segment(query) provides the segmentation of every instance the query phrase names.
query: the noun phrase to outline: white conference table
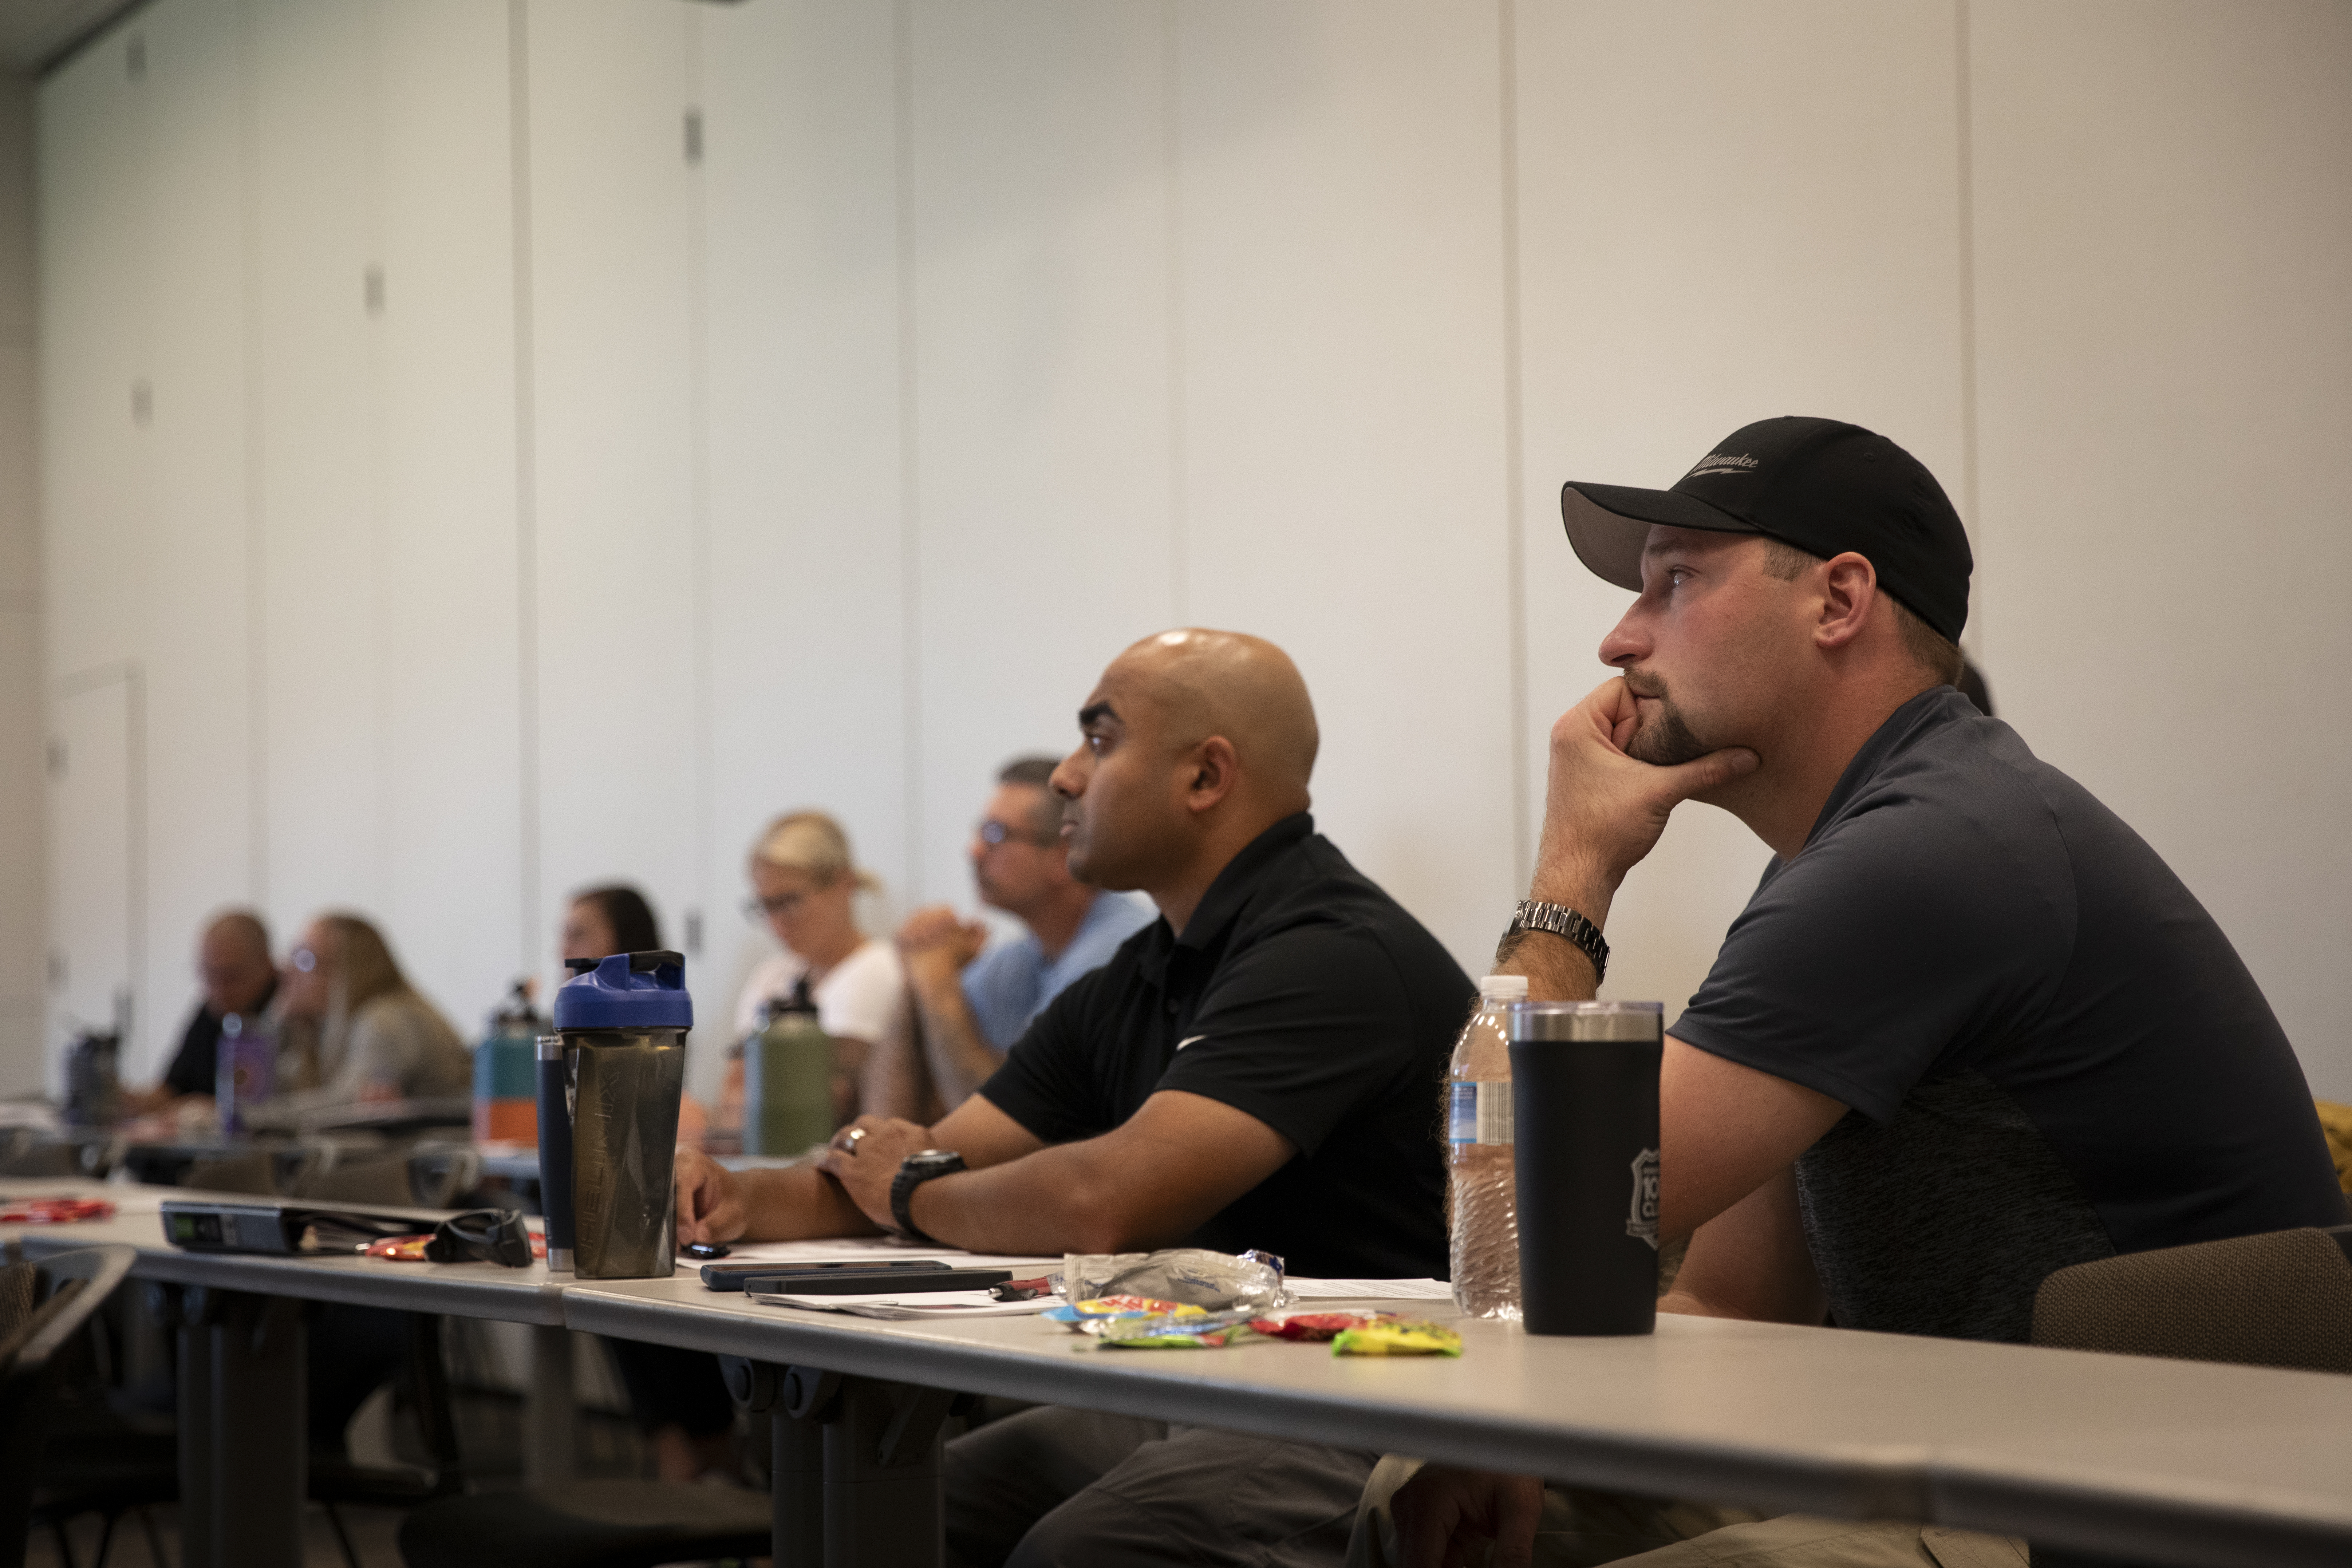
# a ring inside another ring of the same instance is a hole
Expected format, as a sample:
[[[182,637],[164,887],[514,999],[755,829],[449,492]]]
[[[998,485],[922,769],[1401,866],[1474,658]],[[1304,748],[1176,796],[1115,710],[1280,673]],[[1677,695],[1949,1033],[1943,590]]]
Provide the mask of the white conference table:
[[[213,1198],[250,1205],[253,1196],[92,1181],[0,1179],[0,1199],[47,1196],[98,1197],[118,1205],[111,1219],[56,1224],[0,1226],[0,1237],[18,1242],[29,1257],[112,1242],[138,1250],[133,1277],[181,1288],[180,1447],[183,1552],[187,1568],[299,1568],[307,1433],[302,1393],[303,1329],[296,1301],[314,1300],[520,1323],[533,1328],[531,1377],[526,1405],[526,1468],[533,1479],[566,1479],[573,1463],[577,1433],[571,1343],[562,1300],[570,1277],[551,1275],[544,1265],[395,1263],[351,1256],[279,1257],[184,1251],[164,1241],[160,1215],[162,1201]]]
[[[784,1369],[803,1407],[817,1399],[810,1372],[901,1393],[864,1420],[924,1418],[903,1390],[926,1387],[1003,1395],[1543,1475],[1583,1485],[1844,1516],[1948,1523],[2137,1562],[2192,1568],[2250,1568],[2352,1563],[2352,1378],[1943,1340],[1662,1316],[1655,1335],[1618,1339],[1545,1338],[1487,1321],[1462,1321],[1462,1358],[1333,1358],[1326,1346],[1263,1342],[1222,1350],[1115,1352],[1034,1318],[885,1321],[780,1308],[705,1289],[689,1271],[664,1280],[575,1284],[563,1300],[573,1328],[719,1352]],[[779,1421],[778,1562],[836,1563],[936,1560],[875,1510],[919,1508],[920,1489],[858,1489],[851,1477],[788,1476],[787,1422]],[[821,1494],[825,1536],[806,1533]],[[1378,1303],[1417,1313],[1426,1303]]]

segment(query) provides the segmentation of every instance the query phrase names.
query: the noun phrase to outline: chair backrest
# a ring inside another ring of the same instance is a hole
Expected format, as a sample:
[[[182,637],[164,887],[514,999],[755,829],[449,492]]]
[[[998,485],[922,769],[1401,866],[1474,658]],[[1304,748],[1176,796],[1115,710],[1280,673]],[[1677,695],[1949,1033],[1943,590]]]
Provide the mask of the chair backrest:
[[[13,1142],[0,1138],[0,1176],[25,1178],[105,1178],[121,1160],[125,1141],[115,1135],[83,1133],[64,1137],[40,1137],[26,1130],[16,1130]]]
[[[2304,1228],[2126,1255],[2055,1270],[2044,1280],[2036,1296],[2031,1340],[2039,1345],[2306,1370],[2352,1373],[2352,1226],[2331,1230]]]
[[[467,1146],[445,1146],[341,1158],[293,1195],[328,1201],[442,1208],[454,1206],[457,1197],[479,1183],[481,1162],[478,1152]]]
[[[130,1246],[108,1245],[56,1254],[34,1263],[17,1260],[0,1265],[0,1568],[22,1568],[35,1481],[50,1409],[56,1357],[128,1274],[137,1254]],[[38,1287],[46,1279],[49,1287],[45,1299]]]
[[[336,1148],[324,1142],[299,1142],[281,1146],[253,1149],[201,1156],[189,1165],[180,1184],[194,1190],[267,1196],[306,1196],[336,1162]]]

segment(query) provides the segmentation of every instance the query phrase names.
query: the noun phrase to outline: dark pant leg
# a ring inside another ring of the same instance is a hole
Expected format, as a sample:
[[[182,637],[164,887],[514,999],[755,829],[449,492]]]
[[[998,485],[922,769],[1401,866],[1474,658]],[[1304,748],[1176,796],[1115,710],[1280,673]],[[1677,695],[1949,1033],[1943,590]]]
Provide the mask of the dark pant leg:
[[[1037,1522],[1008,1560],[1013,1568],[1335,1568],[1343,1563],[1363,1488],[1379,1456],[1370,1451],[1339,1449],[1197,1427],[1177,1427],[1165,1439],[1139,1446],[1127,1458]]]
[[[401,1374],[406,1363],[408,1314],[398,1310],[320,1302],[310,1309],[306,1347],[309,1447],[341,1458],[346,1454],[346,1429],[360,1407],[376,1389]]]
[[[719,1436],[733,1430],[736,1409],[714,1354],[609,1337],[604,1341],[629,1397],[633,1416],[641,1430],[649,1433],[674,1424],[696,1438]]]
[[[1164,1423],[1041,1405],[996,1419],[946,1445],[943,1471],[948,1561],[957,1568],[998,1568],[1040,1520],[1088,1487],[1141,1447],[1165,1436]]]

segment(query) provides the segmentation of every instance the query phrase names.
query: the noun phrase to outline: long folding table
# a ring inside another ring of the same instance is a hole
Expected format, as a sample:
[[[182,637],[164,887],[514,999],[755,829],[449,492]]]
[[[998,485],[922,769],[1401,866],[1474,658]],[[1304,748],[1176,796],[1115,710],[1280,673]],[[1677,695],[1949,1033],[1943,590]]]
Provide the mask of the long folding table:
[[[562,1304],[566,1282],[539,1264],[518,1269],[489,1264],[394,1263],[352,1256],[280,1257],[181,1251],[163,1239],[159,1210],[163,1200],[208,1197],[251,1204],[251,1196],[89,1182],[0,1180],[0,1198],[49,1195],[103,1197],[118,1205],[113,1219],[56,1225],[0,1226],[0,1237],[16,1240],[32,1256],[102,1243],[124,1243],[139,1250],[133,1278],[178,1288],[181,1521],[185,1568],[299,1568],[307,1443],[302,1301],[336,1302],[527,1324],[533,1328],[531,1382],[526,1407],[526,1468],[542,1479],[567,1475],[576,1439],[570,1338]]]
[[[667,1280],[574,1285],[563,1300],[572,1328],[739,1356],[739,1390],[777,1416],[776,1551],[779,1567],[938,1562],[938,1431],[954,1392],[1022,1398],[1540,1475],[1584,1485],[1850,1517],[1944,1522],[2143,1563],[2192,1568],[2278,1568],[2352,1563],[2352,1378],[1843,1331],[1662,1316],[1655,1335],[1617,1339],[1545,1338],[1487,1321],[1460,1321],[1462,1358],[1333,1358],[1326,1346],[1265,1341],[1215,1351],[1113,1351],[1034,1318],[884,1321],[784,1309],[709,1290],[687,1272]]]
[[[1032,1316],[887,1321],[783,1309],[704,1289],[689,1265],[665,1280],[564,1283],[540,1268],[192,1254],[165,1245],[153,1205],[182,1190],[5,1181],[0,1196],[50,1192],[107,1195],[125,1206],[114,1220],[3,1231],[36,1252],[112,1240],[139,1248],[138,1276],[183,1287],[183,1475],[190,1568],[299,1563],[303,1420],[299,1300],[342,1301],[535,1324],[559,1347],[566,1327],[730,1356],[739,1395],[775,1418],[776,1550],[782,1567],[938,1562],[940,1430],[961,1394],[996,1394],[1543,1475],[1580,1484],[1848,1516],[1952,1523],[2150,1564],[2242,1568],[2352,1563],[2352,1378],[1839,1331],[1664,1317],[1654,1336],[1564,1340],[1465,1320],[1461,1359],[1334,1359],[1323,1346],[1263,1342],[1217,1351],[1113,1352]]]

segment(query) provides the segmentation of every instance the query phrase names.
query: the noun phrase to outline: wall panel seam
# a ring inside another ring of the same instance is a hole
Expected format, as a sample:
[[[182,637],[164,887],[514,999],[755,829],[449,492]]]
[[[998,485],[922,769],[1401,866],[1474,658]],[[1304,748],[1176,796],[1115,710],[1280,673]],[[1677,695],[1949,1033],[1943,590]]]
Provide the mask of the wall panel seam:
[[[1527,885],[1532,876],[1530,824],[1528,611],[1526,574],[1523,365],[1521,334],[1519,244],[1519,175],[1517,85],[1516,0],[1498,0],[1498,103],[1500,169],[1506,557],[1510,731],[1510,805],[1515,887]]]
[[[922,663],[918,376],[913,18],[911,0],[898,0],[894,9],[894,67],[896,144],[900,475],[904,735],[903,807],[905,821],[901,896],[910,901],[916,898],[922,858]]]
[[[517,608],[518,710],[520,731],[519,752],[519,965],[525,973],[537,970],[539,877],[540,873],[538,626],[536,568],[536,437],[530,111],[528,0],[509,0],[510,182],[513,250]]]

